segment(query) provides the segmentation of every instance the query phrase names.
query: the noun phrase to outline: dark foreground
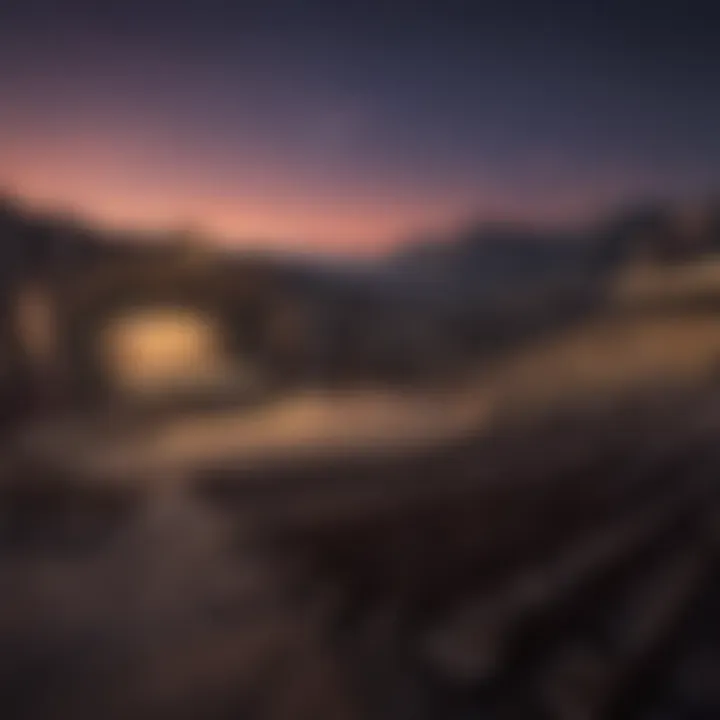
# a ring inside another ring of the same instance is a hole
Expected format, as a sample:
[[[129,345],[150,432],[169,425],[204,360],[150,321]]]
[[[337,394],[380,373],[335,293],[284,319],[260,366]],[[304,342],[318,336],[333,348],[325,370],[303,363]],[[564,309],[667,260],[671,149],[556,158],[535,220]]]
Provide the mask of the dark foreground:
[[[720,644],[718,550],[720,543],[720,391],[639,401],[594,413],[559,416],[541,425],[459,440],[450,447],[386,457],[332,458],[269,471],[204,466],[183,476],[131,478],[127,485],[79,481],[68,470],[42,467],[35,457],[5,457],[0,535],[0,714],[3,719],[297,719],[389,718],[400,720],[498,718],[581,720],[600,718],[720,718]]]

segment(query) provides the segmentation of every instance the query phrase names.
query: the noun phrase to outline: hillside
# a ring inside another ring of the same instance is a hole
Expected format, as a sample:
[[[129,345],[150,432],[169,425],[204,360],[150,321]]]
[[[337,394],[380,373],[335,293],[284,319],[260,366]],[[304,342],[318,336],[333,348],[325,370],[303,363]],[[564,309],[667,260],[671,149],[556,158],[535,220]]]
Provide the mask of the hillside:
[[[720,711],[716,680],[720,654],[714,609],[718,598],[718,432],[720,428],[720,275],[710,245],[668,257],[665,231],[657,228],[617,257],[616,235],[599,233],[582,251],[587,265],[547,262],[552,274],[537,273],[539,247],[525,257],[522,243],[472,250],[473,257],[499,257],[493,273],[505,279],[486,292],[445,294],[452,264],[408,276],[393,263],[360,271],[223,252],[185,242],[134,244],[5,213],[4,246],[20,255],[5,283],[5,426],[0,472],[0,664],[0,711],[10,720],[182,719],[315,720],[616,719],[715,717]],[[17,243],[24,237],[43,237],[32,252]],[[647,237],[663,238],[658,254],[648,253]],[[465,254],[463,278],[473,272]]]

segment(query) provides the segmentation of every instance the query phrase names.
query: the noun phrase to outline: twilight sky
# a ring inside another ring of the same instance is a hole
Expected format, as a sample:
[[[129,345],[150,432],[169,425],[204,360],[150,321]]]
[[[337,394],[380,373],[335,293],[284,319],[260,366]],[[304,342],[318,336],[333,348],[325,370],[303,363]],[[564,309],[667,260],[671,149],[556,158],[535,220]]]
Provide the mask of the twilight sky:
[[[2,0],[0,7],[0,184],[36,201],[75,208],[95,219],[124,226],[153,227],[192,223],[228,239],[292,248],[364,253],[379,250],[423,230],[449,227],[470,217],[557,223],[587,218],[618,202],[651,197],[690,197],[720,188],[720,23],[711,1],[557,0],[394,1],[313,0]]]

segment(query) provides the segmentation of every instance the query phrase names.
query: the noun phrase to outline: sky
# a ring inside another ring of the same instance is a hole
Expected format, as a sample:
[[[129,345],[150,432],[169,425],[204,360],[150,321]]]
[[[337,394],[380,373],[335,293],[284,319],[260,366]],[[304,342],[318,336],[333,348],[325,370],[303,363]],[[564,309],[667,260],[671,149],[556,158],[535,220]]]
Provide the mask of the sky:
[[[720,21],[711,1],[642,2],[607,0],[402,1],[194,0],[4,0],[0,5],[0,186],[39,203],[76,210],[98,222],[125,227],[154,228],[192,225],[229,243],[359,254],[380,252],[425,233],[447,229],[471,219],[556,224],[581,221],[635,199],[694,197],[720,189]]]

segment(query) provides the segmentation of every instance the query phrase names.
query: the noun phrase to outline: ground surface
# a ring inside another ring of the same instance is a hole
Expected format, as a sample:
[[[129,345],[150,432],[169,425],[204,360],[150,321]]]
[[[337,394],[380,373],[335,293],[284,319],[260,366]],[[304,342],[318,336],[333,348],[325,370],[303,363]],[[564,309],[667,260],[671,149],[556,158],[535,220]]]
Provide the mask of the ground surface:
[[[135,463],[103,475],[101,464],[73,469],[62,454],[33,453],[30,445],[5,457],[0,535],[0,703],[6,718],[428,718],[707,718],[720,716],[720,650],[715,612],[720,502],[719,470],[720,390],[709,386],[680,392],[648,394],[583,411],[575,409],[511,426],[468,427],[469,416],[457,413],[462,430],[434,444],[416,442],[369,454],[361,444],[342,453],[284,454],[269,446],[264,459],[234,463],[223,453],[189,453],[192,463]],[[394,411],[426,428],[440,401],[416,399]],[[149,445],[142,431],[121,432],[123,453]]]

